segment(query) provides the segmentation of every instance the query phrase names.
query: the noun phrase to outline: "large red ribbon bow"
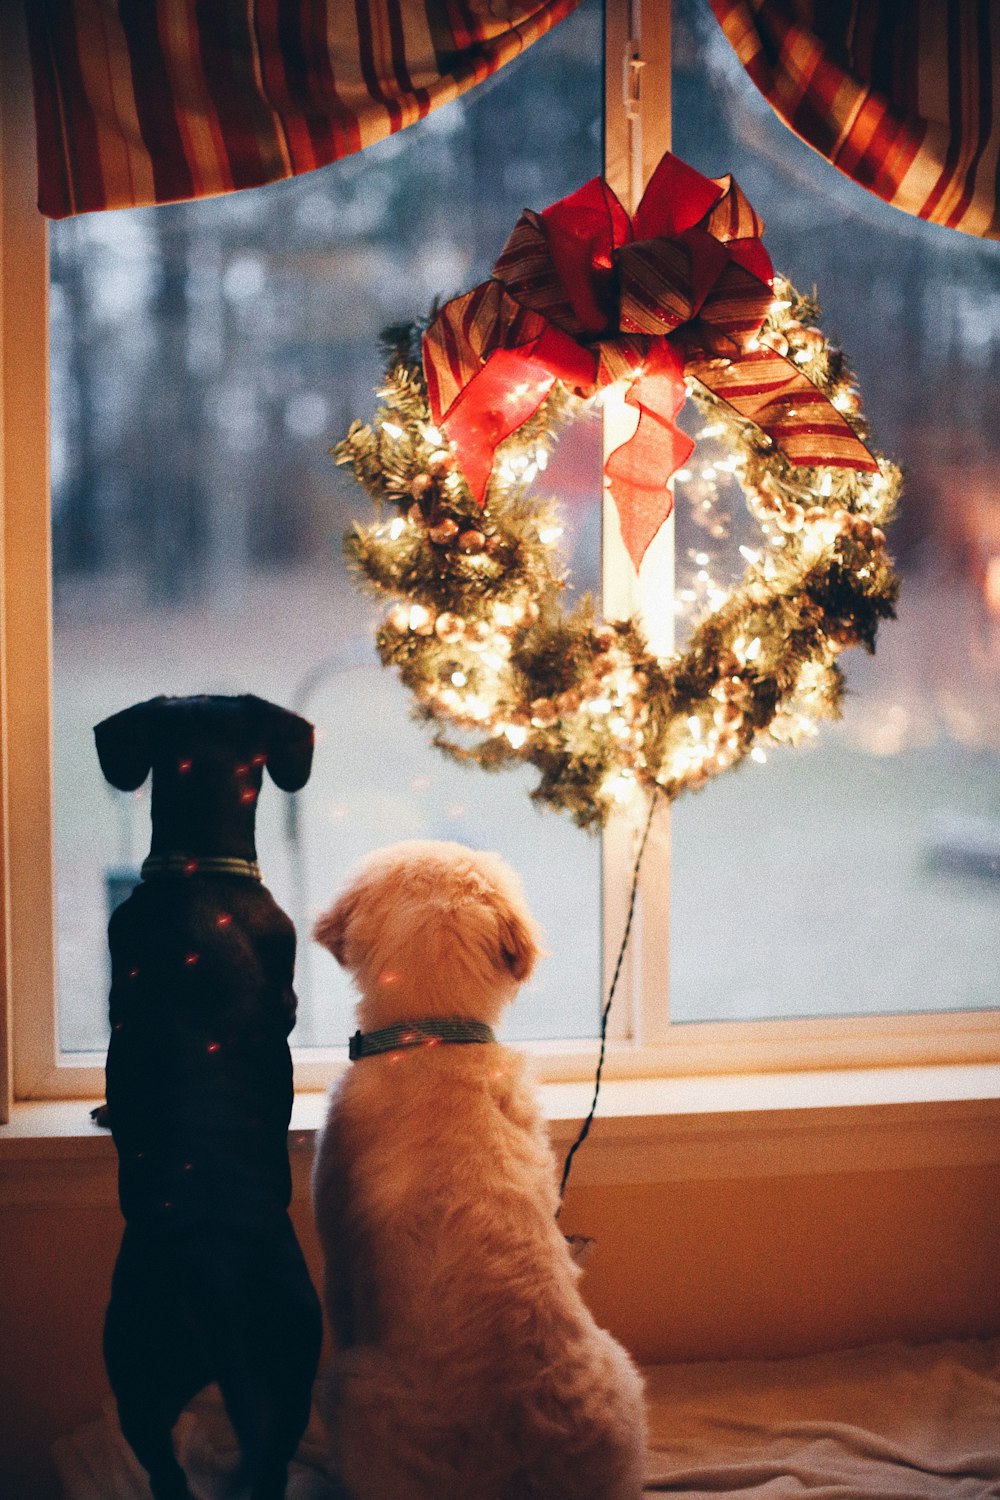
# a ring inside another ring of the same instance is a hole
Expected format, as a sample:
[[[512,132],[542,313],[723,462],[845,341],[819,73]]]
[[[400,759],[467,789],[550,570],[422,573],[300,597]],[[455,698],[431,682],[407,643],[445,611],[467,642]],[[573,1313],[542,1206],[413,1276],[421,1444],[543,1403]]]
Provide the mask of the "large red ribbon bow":
[[[877,470],[876,462],[842,415],[792,361],[756,340],[773,296],[773,267],[760,239],[763,224],[732,178],[709,179],[667,152],[652,177],[633,220],[600,177],[538,214],[525,209],[487,282],[446,304],[424,335],[423,356],[431,414],[450,440],[473,495],[482,506],[498,445],[532,415],[558,380],[586,397],[619,379],[629,380],[626,401],[640,412],[633,437],[610,455],[606,467],[625,542],[636,568],[673,505],[667,481],[689,456],[694,444],[673,422],[685,396],[685,374],[694,376],[770,436],[793,463]]]

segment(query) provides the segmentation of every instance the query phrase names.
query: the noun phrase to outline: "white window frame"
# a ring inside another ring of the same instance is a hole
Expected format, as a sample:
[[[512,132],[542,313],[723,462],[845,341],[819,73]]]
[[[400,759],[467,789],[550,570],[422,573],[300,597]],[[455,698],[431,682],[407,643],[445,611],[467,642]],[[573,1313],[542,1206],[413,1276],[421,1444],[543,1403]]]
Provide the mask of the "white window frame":
[[[4,1001],[0,1014],[0,1121],[14,1099],[94,1098],[103,1092],[103,1055],[59,1055],[54,915],[52,775],[52,637],[48,414],[47,229],[34,203],[35,159],[27,53],[21,8],[0,6],[0,526],[0,953]],[[671,1025],[669,1011],[669,811],[657,811],[643,866],[633,934],[611,1018],[606,1076],[625,1078],[1000,1061],[1000,1011]],[[650,0],[606,0],[606,173],[616,192],[630,210],[669,140],[670,96],[669,6]],[[609,617],[639,613],[659,650],[670,649],[662,601],[672,595],[673,530],[664,526],[636,579],[620,539],[614,505],[604,496],[604,608]],[[636,830],[621,816],[606,831],[603,862],[604,993],[617,955],[628,903]],[[593,1075],[595,1045],[553,1042],[532,1045],[536,1074],[545,1082],[585,1080]],[[323,1089],[344,1061],[343,1049],[309,1049],[295,1057],[298,1089]],[[623,405],[605,409],[605,445],[617,446],[635,418]]]

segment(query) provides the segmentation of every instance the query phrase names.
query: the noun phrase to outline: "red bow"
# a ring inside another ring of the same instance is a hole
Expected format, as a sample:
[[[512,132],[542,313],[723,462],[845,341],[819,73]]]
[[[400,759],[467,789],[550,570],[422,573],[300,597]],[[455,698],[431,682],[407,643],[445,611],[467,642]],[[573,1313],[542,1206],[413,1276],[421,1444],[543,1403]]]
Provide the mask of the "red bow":
[[[636,568],[673,504],[667,482],[694,447],[673,421],[685,397],[684,374],[694,376],[768,434],[793,463],[877,470],[875,461],[841,414],[795,364],[756,341],[772,297],[773,268],[760,240],[763,225],[732,178],[710,180],[668,152],[659,163],[632,222],[611,189],[599,177],[539,214],[525,209],[487,282],[445,305],[424,336],[423,356],[431,414],[449,437],[473,495],[482,506],[498,445],[532,415],[558,380],[586,397],[620,378],[630,380],[625,400],[641,414],[635,435],[610,455],[606,467],[625,542]]]

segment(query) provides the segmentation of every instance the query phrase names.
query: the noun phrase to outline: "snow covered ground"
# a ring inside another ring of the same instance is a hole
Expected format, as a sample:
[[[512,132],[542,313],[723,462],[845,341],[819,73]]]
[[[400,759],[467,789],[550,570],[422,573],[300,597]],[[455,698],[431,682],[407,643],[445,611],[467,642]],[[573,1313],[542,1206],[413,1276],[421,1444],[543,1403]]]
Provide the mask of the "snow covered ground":
[[[519,1001],[509,1032],[516,1039],[595,1035],[600,998],[599,842],[528,802],[531,770],[492,777],[454,765],[429,747],[426,728],[410,719],[407,694],[376,662],[370,631],[375,614],[333,562],[309,570],[261,573],[217,605],[150,615],[119,590],[116,600],[59,610],[55,656],[59,1004],[62,1041],[69,1050],[101,1049],[105,1042],[107,871],[136,869],[148,846],[148,788],[128,797],[105,786],[93,752],[91,726],[122,706],[157,693],[253,691],[304,711],[319,727],[314,773],[290,820],[290,799],[270,785],[261,798],[257,843],[268,884],[299,926],[300,1045],[342,1042],[351,1029],[351,993],[332,959],[307,940],[310,923],[357,857],[374,847],[403,837],[445,837],[497,849],[521,872],[550,953]],[[877,660],[848,655],[852,691],[843,723],[826,726],[815,749],[773,752],[764,766],[747,764],[674,808],[672,1014],[678,1021],[992,1006],[1000,1002],[1000,875],[948,873],[929,854],[959,815],[1000,828],[1000,717],[995,679],[997,652],[961,590],[913,583],[904,592],[900,622],[883,627]]]

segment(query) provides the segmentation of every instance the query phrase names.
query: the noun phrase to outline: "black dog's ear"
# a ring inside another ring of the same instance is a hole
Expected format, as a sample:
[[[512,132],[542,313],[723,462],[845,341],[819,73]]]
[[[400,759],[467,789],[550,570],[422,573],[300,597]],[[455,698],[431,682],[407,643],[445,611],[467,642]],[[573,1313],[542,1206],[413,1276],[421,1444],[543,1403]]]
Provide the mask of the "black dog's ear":
[[[103,774],[112,785],[123,791],[134,791],[143,783],[151,768],[153,752],[153,721],[157,707],[164,701],[162,696],[132,706],[102,721],[94,729],[97,752]]]
[[[267,768],[273,781],[285,792],[297,792],[307,783],[311,771],[314,743],[314,729],[312,724],[298,714],[249,694],[247,700],[257,712],[263,732]]]

